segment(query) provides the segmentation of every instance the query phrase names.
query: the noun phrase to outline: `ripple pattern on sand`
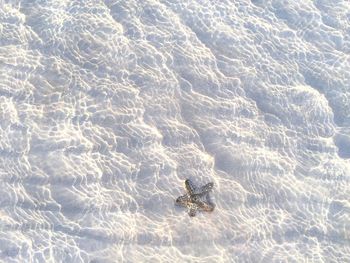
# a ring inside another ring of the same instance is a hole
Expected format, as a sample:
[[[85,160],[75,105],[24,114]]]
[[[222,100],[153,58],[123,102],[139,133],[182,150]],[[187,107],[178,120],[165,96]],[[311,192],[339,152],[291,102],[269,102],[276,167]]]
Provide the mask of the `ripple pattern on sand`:
[[[31,1],[0,1],[0,260],[8,262],[239,262],[345,262],[350,256],[350,97],[349,20],[350,6],[347,1],[199,1],[193,0],[121,1],[117,0]],[[183,182],[189,177],[198,185],[213,181],[216,210],[212,213],[201,213],[190,219],[184,210],[174,206],[174,199],[183,193]]]

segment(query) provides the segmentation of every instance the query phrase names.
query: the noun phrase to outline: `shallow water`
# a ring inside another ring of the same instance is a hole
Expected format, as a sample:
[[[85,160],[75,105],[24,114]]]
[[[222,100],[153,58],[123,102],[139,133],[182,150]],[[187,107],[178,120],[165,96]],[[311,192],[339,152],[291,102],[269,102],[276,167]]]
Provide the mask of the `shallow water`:
[[[347,1],[202,1],[196,0],[119,1],[115,0],[95,1],[15,1],[0,1],[0,261],[10,262],[348,262],[350,254],[350,6]],[[174,206],[175,199],[185,193],[184,180],[189,177],[197,186],[214,181],[215,187],[211,196],[217,206],[212,213],[199,213],[191,219],[185,209]]]

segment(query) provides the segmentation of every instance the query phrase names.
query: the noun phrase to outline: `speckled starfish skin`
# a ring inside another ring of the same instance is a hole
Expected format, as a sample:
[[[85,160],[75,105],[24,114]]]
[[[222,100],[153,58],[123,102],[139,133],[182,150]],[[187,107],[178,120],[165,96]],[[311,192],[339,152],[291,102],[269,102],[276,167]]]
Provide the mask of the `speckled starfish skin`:
[[[198,189],[195,188],[192,182],[188,179],[185,181],[185,185],[187,192],[185,195],[181,196],[176,199],[176,204],[182,206],[187,207],[188,209],[188,213],[191,217],[195,216],[198,210],[203,211],[212,212],[216,206],[210,202],[208,199],[209,192],[213,189],[214,185],[213,183],[209,183],[203,186]],[[204,197],[208,197],[204,202]]]

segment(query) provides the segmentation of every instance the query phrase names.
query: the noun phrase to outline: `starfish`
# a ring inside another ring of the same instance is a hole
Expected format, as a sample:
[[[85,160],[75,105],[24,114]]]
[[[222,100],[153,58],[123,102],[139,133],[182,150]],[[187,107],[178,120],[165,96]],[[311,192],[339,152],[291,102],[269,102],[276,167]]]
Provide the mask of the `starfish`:
[[[187,192],[185,195],[181,196],[176,199],[176,204],[182,206],[187,207],[189,216],[193,217],[195,216],[197,211],[200,210],[210,212],[214,211],[215,205],[210,202],[208,196],[209,192],[213,189],[214,185],[213,183],[209,183],[197,189],[193,184],[191,180],[187,179],[185,182],[185,185]],[[202,199],[207,196],[206,201]]]

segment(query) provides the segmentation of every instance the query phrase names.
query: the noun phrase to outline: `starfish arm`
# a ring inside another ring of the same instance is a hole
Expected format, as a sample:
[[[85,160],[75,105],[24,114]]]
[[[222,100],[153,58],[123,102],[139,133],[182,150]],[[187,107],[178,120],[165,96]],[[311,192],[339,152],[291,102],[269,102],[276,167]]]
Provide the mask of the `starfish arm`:
[[[204,211],[211,212],[214,210],[215,206],[214,204],[203,202],[201,201],[196,202],[197,206],[198,204],[199,209]]]
[[[194,217],[196,214],[196,209],[192,208],[191,209],[190,208],[188,212],[189,216]]]
[[[201,187],[199,190],[200,193],[207,193],[213,189],[214,185],[214,183],[210,182],[212,183],[209,183]]]
[[[189,194],[193,194],[195,190],[195,188],[193,182],[189,179],[188,178],[185,182],[186,190],[187,190]]]
[[[194,217],[195,216],[198,209],[198,205],[197,204],[193,202],[189,202],[187,205],[188,210],[188,214],[192,217]]]
[[[185,195],[178,197],[175,202],[177,205],[183,206],[187,206],[187,204],[189,200],[189,199],[188,195]]]

